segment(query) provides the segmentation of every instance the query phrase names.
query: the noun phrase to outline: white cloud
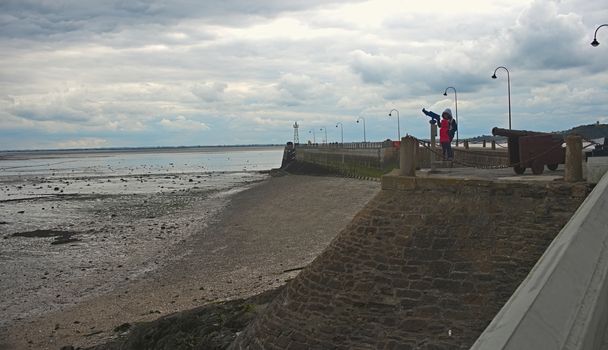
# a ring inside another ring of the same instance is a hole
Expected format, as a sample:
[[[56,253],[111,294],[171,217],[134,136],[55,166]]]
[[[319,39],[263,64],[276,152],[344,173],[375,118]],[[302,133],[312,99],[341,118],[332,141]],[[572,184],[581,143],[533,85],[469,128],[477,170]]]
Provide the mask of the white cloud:
[[[159,123],[163,127],[174,130],[189,131],[193,131],[208,130],[209,128],[205,123],[192,120],[186,118],[180,115],[172,119],[167,118],[163,118]]]
[[[203,84],[197,83],[192,88],[192,93],[199,98],[204,101],[209,102],[214,102],[222,99],[223,94],[228,86],[226,83],[215,82],[211,83],[207,83]]]
[[[95,138],[82,138],[80,139],[66,140],[64,141],[56,142],[55,145],[56,148],[64,149],[85,148],[97,148],[109,145],[107,139]]]

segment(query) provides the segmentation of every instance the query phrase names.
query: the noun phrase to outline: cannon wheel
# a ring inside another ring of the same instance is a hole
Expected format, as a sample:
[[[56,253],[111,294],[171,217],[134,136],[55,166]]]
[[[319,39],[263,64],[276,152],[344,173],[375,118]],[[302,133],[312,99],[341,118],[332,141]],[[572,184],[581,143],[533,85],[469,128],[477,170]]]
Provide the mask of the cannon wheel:
[[[552,164],[548,164],[547,167],[549,170],[553,171],[557,170],[558,166],[558,164],[556,163]]]
[[[520,166],[516,165],[512,167],[514,168],[513,169],[515,173],[520,175],[524,173],[526,169],[527,168]]]
[[[532,171],[534,175],[539,175],[543,173],[544,169],[544,164],[543,164],[539,162],[534,162],[531,166]]]

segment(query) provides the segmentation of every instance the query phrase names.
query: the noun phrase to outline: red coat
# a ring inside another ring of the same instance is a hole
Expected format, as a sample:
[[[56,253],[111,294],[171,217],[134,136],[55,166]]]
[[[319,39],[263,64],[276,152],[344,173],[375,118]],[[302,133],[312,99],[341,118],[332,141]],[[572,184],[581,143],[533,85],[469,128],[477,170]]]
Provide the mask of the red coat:
[[[447,119],[442,119],[440,125],[440,142],[442,143],[446,142],[450,142],[449,130],[450,126],[450,121]]]

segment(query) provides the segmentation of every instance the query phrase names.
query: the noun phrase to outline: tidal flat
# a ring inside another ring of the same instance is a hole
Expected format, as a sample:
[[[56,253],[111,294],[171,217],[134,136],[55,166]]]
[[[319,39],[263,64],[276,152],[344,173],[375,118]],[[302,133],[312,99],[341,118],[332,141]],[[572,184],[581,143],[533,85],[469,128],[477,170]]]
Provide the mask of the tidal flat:
[[[186,252],[174,253],[171,248],[208,224],[209,218],[223,208],[229,195],[244,189],[248,185],[262,180],[267,176],[259,173],[231,173],[183,174],[165,175],[102,176],[70,178],[55,178],[28,177],[1,182],[3,197],[0,201],[0,230],[2,242],[0,246],[0,312],[4,315],[0,320],[0,328],[4,328],[11,322],[76,304],[83,298],[103,293],[160,266]]]

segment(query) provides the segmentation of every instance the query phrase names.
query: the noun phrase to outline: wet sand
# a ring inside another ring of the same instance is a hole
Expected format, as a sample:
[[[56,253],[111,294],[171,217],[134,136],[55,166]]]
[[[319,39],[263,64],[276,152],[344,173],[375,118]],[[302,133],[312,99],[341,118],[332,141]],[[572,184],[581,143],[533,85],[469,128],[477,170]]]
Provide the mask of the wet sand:
[[[199,226],[206,224],[215,213],[221,211],[231,193],[245,189],[248,185],[266,179],[267,175],[256,173],[231,173],[227,174],[184,174],[132,176],[104,176],[77,178],[55,177],[14,177],[2,178],[2,195],[0,199],[0,299],[0,334],[9,325],[17,321],[70,306],[94,295],[103,294],[145,273],[159,268],[178,255],[172,252],[174,246],[200,230]]]
[[[152,259],[155,268],[140,270],[134,275],[125,274],[117,264],[111,273],[103,276],[117,276],[108,290],[98,288],[96,294],[54,311],[38,310],[20,320],[12,322],[9,328],[0,335],[0,349],[58,349],[63,345],[88,346],[104,342],[117,336],[116,327],[122,324],[155,319],[160,316],[206,304],[210,302],[250,296],[281,285],[298,273],[298,269],[313,260],[379,189],[379,183],[334,177],[290,176],[269,179],[246,190],[226,197],[224,203],[209,209],[192,204],[185,206],[192,209],[165,216],[177,224],[165,223],[176,235],[185,230],[190,232],[169,248],[160,250],[158,255],[136,263],[149,264]],[[138,256],[126,244],[121,254]],[[57,278],[41,271],[36,280],[42,277]],[[102,286],[107,283],[101,279],[91,279]],[[75,265],[68,258],[66,265]]]

